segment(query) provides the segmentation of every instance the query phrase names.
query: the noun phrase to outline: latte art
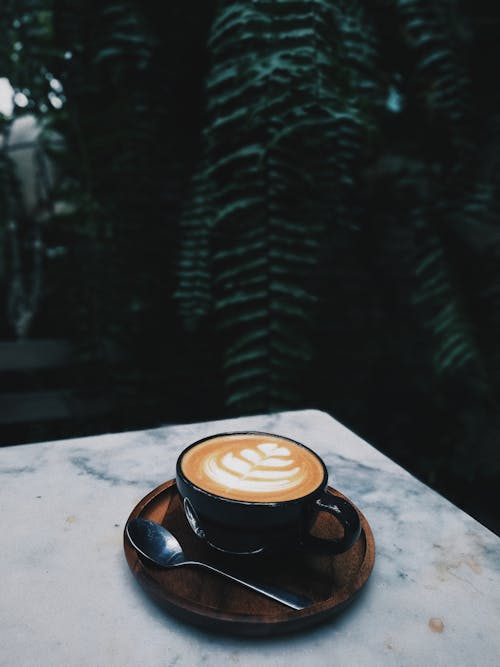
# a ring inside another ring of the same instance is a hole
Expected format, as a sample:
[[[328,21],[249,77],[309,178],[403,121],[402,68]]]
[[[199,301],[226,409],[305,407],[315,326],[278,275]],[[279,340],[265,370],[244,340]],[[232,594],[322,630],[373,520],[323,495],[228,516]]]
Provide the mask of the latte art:
[[[187,451],[182,460],[182,469],[185,475],[198,486],[215,494],[234,499],[260,501],[286,500],[303,496],[317,488],[322,483],[324,472],[323,467],[314,454],[292,441],[276,436],[268,436],[253,434],[236,434],[213,438],[199,444]]]
[[[252,448],[244,448],[237,454],[230,452],[222,455],[216,452],[206,457],[204,464],[204,470],[207,476],[216,483],[229,488],[259,493],[264,492],[273,492],[290,488],[298,485],[302,480],[300,467],[294,465],[294,460],[290,456],[290,450],[271,442],[263,442]]]

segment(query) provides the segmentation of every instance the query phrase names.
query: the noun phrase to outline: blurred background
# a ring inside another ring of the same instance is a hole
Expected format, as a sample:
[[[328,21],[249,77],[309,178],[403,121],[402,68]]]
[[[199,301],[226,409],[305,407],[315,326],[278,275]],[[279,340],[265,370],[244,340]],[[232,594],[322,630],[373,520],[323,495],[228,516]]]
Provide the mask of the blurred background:
[[[2,0],[0,16],[0,444],[6,445],[305,407],[323,409],[498,533],[498,485],[500,481],[500,272],[500,57],[500,8],[482,0],[284,0],[184,1]]]

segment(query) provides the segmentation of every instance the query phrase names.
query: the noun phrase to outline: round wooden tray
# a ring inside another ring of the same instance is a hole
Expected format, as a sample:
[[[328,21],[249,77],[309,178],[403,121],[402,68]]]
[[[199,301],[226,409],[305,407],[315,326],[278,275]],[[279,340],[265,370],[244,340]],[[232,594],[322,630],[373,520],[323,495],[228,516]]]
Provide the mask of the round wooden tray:
[[[356,543],[344,554],[334,556],[314,555],[297,552],[282,558],[266,556],[233,557],[217,554],[193,533],[186,520],[174,480],[170,480],[149,493],[133,510],[128,520],[141,517],[164,524],[177,538],[189,558],[215,562],[221,567],[241,571],[245,567],[253,579],[271,583],[308,596],[314,600],[314,605],[304,610],[294,610],[219,576],[195,567],[165,570],[141,561],[124,532],[124,550],[129,567],[142,586],[153,599],[174,616],[204,628],[242,635],[272,635],[295,630],[315,624],[331,616],[350,603],[367,581],[374,565],[375,547],[372,532],[364,516],[359,512],[362,523],[362,532]],[[313,529],[314,534],[325,537],[336,537],[338,523],[326,513],[320,513]]]

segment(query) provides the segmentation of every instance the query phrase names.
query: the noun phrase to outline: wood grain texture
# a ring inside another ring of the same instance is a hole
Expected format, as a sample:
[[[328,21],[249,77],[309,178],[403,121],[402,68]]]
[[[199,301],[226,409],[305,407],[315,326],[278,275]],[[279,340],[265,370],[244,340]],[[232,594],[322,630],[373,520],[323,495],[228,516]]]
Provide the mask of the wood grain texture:
[[[274,584],[310,596],[315,604],[304,610],[293,610],[219,576],[194,567],[185,567],[172,570],[164,570],[142,562],[124,532],[124,552],[131,571],[148,594],[172,615],[201,627],[233,634],[261,636],[293,631],[318,623],[330,617],[352,601],[368,579],[374,565],[375,547],[372,531],[361,512],[362,532],[360,538],[347,552],[334,556],[318,556],[300,552],[271,556],[226,556],[215,552],[193,534],[186,520],[174,480],[170,480],[151,492],[134,508],[128,520],[141,517],[164,524],[177,538],[189,558],[209,561],[228,570],[248,573],[253,579]],[[337,537],[338,523],[326,513],[320,513],[313,529],[314,534],[327,538]]]

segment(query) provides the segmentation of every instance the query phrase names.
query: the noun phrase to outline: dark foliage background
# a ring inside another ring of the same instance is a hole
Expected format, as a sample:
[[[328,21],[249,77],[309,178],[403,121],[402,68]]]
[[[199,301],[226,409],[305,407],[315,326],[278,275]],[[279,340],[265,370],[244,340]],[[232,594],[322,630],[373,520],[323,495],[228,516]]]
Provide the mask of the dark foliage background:
[[[471,512],[494,523],[493,490],[499,479],[500,247],[499,212],[500,101],[498,84],[500,11],[484,2],[409,0],[253,0],[154,3],[150,1],[4,0],[0,14],[0,72],[18,92],[13,117],[0,115],[1,131],[7,138],[15,118],[31,111],[39,119],[41,148],[54,166],[56,177],[40,211],[27,214],[9,150],[0,150],[1,339],[66,337],[76,345],[81,364],[73,382],[104,388],[109,403],[101,417],[63,424],[40,423],[9,431],[10,442],[155,425],[161,423],[306,407],[323,408]]]

